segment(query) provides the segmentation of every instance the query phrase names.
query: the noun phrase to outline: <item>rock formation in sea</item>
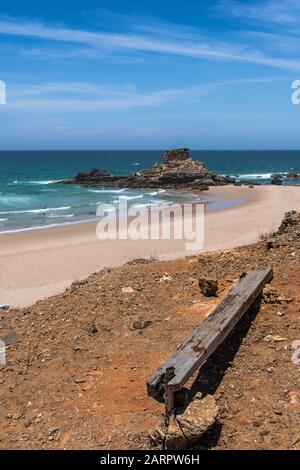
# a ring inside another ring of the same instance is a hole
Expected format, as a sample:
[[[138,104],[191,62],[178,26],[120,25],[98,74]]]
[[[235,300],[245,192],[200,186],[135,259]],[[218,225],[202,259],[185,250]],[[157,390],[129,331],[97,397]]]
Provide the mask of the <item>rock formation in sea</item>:
[[[63,181],[64,184],[78,184],[86,186],[112,186],[132,188],[149,188],[166,187],[172,189],[182,188],[205,190],[212,186],[231,184],[235,181],[232,177],[219,175],[208,170],[203,162],[191,158],[189,149],[185,148],[181,148],[165,152],[163,156],[163,163],[157,163],[151,168],[135,173],[129,176],[113,176],[106,171],[94,168],[88,173],[79,173],[74,179]]]

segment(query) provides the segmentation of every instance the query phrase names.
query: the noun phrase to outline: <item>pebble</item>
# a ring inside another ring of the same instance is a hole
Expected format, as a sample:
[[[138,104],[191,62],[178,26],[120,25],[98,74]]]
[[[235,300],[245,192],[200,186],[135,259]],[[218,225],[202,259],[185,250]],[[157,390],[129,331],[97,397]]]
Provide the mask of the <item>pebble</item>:
[[[283,413],[283,411],[280,405],[275,405],[277,404],[273,405],[273,410],[276,415],[282,415]]]
[[[168,282],[173,281],[173,278],[170,276],[164,275],[164,276],[160,278],[159,282],[161,283],[164,282]]]
[[[133,323],[133,328],[137,330],[145,329],[145,328],[149,327],[152,323],[152,321],[148,320],[142,321],[138,320]]]
[[[134,289],[131,287],[126,287],[122,288],[122,293],[129,294],[130,294],[134,293]]]
[[[86,382],[86,380],[84,379],[77,378],[79,379],[75,379],[74,382],[77,384],[81,384]]]
[[[60,430],[61,429],[57,426],[55,426],[51,427],[48,431],[48,436],[53,436],[53,434],[54,434]]]

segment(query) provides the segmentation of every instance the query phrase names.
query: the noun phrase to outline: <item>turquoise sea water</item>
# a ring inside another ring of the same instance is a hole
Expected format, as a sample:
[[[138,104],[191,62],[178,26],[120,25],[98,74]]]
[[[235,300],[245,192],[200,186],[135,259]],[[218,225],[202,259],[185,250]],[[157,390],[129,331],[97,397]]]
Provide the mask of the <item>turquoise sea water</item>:
[[[38,227],[89,220],[95,217],[97,205],[104,202],[117,205],[118,197],[122,196],[128,198],[128,204],[146,204],[173,201],[175,196],[166,191],[148,190],[89,189],[78,186],[59,185],[55,182],[70,177],[81,171],[88,171],[93,167],[105,169],[116,175],[129,174],[153,165],[156,161],[161,161],[162,151],[103,151],[0,151],[0,232]],[[253,178],[267,184],[272,173],[295,171],[300,172],[300,151],[191,151],[192,157],[204,161],[209,169],[222,174],[233,175],[249,179]],[[177,195],[176,200],[182,202],[191,196],[185,195]]]

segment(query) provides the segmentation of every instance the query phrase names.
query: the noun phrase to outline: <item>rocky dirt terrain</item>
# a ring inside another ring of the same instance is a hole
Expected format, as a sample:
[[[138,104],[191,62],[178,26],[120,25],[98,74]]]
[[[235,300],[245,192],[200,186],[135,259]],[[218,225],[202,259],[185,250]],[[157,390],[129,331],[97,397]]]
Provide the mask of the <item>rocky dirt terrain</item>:
[[[273,267],[274,279],[265,292],[259,309],[250,311],[200,371],[195,388],[204,395],[213,395],[219,409],[218,417],[211,430],[194,446],[209,449],[300,449],[300,373],[299,356],[294,342],[300,339],[300,261],[300,214],[290,213],[286,217],[278,233],[264,237],[259,243],[228,252],[206,254],[181,260],[164,262],[136,260],[120,268],[103,270],[83,282],[75,283],[64,293],[40,302],[29,308],[0,312],[0,337],[6,344],[7,365],[0,365],[0,449],[148,449],[153,445],[148,437],[164,414],[164,405],[147,397],[145,380],[185,338],[198,323],[207,316],[244,272],[254,268]],[[218,296],[204,297],[199,286],[199,278],[216,279],[218,284]]]

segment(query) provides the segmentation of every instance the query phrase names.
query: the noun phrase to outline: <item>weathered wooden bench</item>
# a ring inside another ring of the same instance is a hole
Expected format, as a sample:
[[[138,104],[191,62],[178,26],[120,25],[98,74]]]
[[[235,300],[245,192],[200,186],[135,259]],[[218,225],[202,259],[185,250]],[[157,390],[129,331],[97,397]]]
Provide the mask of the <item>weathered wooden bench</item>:
[[[147,390],[149,396],[157,398],[163,394],[165,400],[167,413],[169,413],[174,409],[175,403],[174,395],[182,389],[184,385],[194,372],[201,367],[216,349],[225,339],[234,327],[257,298],[265,285],[271,281],[273,277],[273,272],[271,268],[264,270],[254,270],[242,277],[236,286],[230,290],[228,294],[218,306],[214,310],[193,332],[187,339],[184,344],[167,359],[147,381]]]

